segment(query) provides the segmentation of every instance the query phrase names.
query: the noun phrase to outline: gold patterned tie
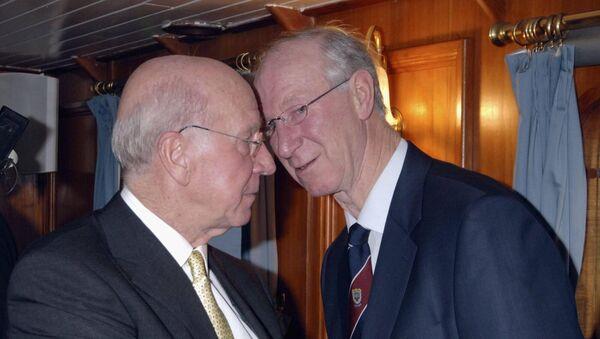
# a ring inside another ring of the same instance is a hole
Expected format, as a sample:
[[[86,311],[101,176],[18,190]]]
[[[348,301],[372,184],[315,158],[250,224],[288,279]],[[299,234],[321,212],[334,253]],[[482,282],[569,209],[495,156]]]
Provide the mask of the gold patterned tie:
[[[193,286],[198,295],[213,326],[216,334],[219,339],[234,339],[231,329],[223,313],[217,304],[211,289],[210,282],[207,275],[204,259],[201,253],[196,250],[193,250],[188,260],[188,264],[190,265],[193,282]]]

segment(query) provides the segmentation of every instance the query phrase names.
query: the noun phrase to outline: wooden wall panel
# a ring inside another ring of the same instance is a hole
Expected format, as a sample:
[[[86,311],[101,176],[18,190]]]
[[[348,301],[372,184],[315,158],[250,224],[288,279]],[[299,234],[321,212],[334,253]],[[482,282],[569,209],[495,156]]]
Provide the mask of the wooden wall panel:
[[[77,68],[57,75],[59,82],[59,109],[58,171],[56,175],[56,200],[57,204],[56,219],[57,229],[73,220],[86,215],[92,211],[93,205],[94,178],[96,158],[96,126],[95,119],[86,105],[86,101],[92,98],[93,94],[90,89],[95,81],[83,69]]]
[[[578,282],[576,293],[576,298],[579,320],[585,338],[593,338],[595,334],[600,336],[600,83],[591,88],[578,88],[578,99],[582,128],[585,164],[587,175],[587,212],[586,235],[582,267]],[[579,72],[579,74],[593,74],[593,71],[588,73]]]
[[[279,278],[278,299],[279,307],[292,318],[292,326],[290,330],[302,337],[304,336],[306,327],[307,293],[306,284],[308,275],[306,262],[307,254],[306,248],[307,238],[307,231],[309,227],[307,213],[309,202],[307,194],[285,171],[282,165],[278,163],[275,179],[276,229],[278,258],[278,274]]]
[[[414,143],[424,151],[433,157],[465,167],[466,162],[464,149],[470,148],[471,140],[466,140],[466,114],[472,115],[471,110],[465,109],[464,98],[471,96],[465,85],[471,81],[464,75],[470,73],[466,71],[465,59],[467,47],[467,40],[456,40],[454,41],[388,51],[388,70],[390,86],[391,105],[398,108],[402,115],[403,136]]]
[[[75,110],[62,110],[59,122],[59,139],[58,143],[60,160],[57,175],[56,195],[57,207],[57,226],[59,227],[75,219],[83,216],[91,212],[93,208],[93,197],[96,156],[96,126],[95,119],[88,109],[84,107]]]
[[[9,195],[0,200],[0,210],[11,229],[19,252],[25,248],[29,243],[42,235],[54,230],[56,217],[55,214],[55,173],[45,173],[43,174],[29,174],[20,176],[20,182],[13,192]]]

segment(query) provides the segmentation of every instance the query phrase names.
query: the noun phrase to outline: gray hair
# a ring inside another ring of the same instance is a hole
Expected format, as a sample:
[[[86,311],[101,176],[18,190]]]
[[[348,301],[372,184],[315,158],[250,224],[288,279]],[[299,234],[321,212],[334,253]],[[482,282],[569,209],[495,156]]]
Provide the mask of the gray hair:
[[[261,58],[262,59],[272,51],[276,50],[282,45],[288,42],[303,40],[316,42],[324,54],[327,65],[325,72],[325,76],[332,86],[345,79],[349,79],[355,72],[361,69],[365,70],[371,75],[374,85],[374,92],[375,107],[383,116],[386,110],[377,75],[374,57],[375,53],[367,42],[355,33],[337,26],[321,26],[300,31],[286,32],[285,35],[273,42]]]
[[[158,140],[161,134],[166,131],[177,131],[191,122],[198,123],[206,123],[206,114],[202,114],[202,121],[197,120],[201,118],[199,113],[205,111],[206,101],[196,88],[199,87],[179,77],[172,77],[168,79],[160,80],[148,89],[143,96],[135,101],[124,114],[119,114],[122,118],[117,119],[113,128],[112,139],[113,153],[122,166],[125,180],[131,174],[139,174],[144,171],[154,155]]]

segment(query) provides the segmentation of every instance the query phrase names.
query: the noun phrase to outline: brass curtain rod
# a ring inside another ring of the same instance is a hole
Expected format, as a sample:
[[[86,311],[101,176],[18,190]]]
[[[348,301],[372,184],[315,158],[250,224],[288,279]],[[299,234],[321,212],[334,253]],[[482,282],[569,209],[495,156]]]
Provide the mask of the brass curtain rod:
[[[568,15],[559,14],[541,17],[538,17],[521,20],[515,24],[511,24],[503,22],[499,22],[493,25],[489,31],[488,36],[492,43],[498,46],[503,46],[511,42],[514,42],[522,46],[540,45],[548,42],[559,41],[565,38],[567,31],[596,26],[600,26],[600,10],[586,12]]]
[[[110,94],[120,94],[125,84],[125,80],[112,80],[108,81],[98,81],[89,87],[92,92],[97,95]]]
[[[126,79],[116,79],[118,80],[100,81],[96,82],[90,86],[90,91],[97,95],[110,94],[119,95],[123,88],[126,82]],[[237,71],[242,74],[245,74],[251,72],[251,69],[256,61],[257,57],[255,54],[247,52],[239,54],[235,59],[224,60],[224,62],[228,64]]]

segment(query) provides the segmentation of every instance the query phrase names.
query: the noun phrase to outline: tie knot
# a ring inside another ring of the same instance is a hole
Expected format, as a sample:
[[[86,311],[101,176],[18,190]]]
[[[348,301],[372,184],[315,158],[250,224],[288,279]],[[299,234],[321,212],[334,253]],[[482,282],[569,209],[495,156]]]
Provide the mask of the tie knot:
[[[348,242],[353,246],[360,246],[367,242],[370,231],[364,228],[360,225],[360,224],[356,223],[350,227],[349,234],[349,238]]]
[[[188,260],[190,267],[193,280],[194,281],[207,277],[207,274],[205,265],[205,261],[201,253],[197,250],[193,250]]]

